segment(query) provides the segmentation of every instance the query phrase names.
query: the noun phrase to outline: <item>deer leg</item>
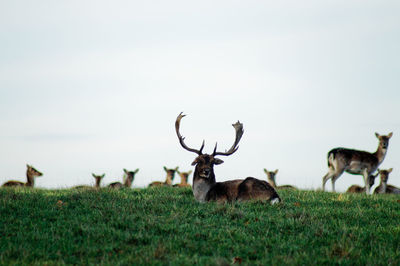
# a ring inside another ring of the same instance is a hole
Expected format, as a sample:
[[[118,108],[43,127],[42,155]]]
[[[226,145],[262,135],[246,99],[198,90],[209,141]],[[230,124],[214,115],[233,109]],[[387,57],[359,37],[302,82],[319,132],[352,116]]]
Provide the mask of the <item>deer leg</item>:
[[[370,189],[369,178],[370,174],[368,170],[369,169],[364,169],[363,173],[364,183],[365,181],[366,193],[368,195],[370,195]]]
[[[323,177],[322,190],[325,191],[325,185],[328,179],[329,180],[331,177],[330,172],[329,172]]]
[[[338,178],[343,174],[344,170],[345,169],[343,169],[339,171],[335,171],[335,172],[331,178],[332,184],[332,192],[336,192],[335,189],[335,183]]]

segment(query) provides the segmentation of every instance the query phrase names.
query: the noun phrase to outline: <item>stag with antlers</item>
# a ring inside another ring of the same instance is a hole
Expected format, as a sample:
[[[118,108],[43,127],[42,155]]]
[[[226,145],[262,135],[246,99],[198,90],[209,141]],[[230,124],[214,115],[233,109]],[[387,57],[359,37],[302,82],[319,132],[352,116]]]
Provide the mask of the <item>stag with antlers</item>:
[[[195,168],[193,176],[193,183],[192,187],[194,196],[197,201],[202,202],[212,201],[225,202],[248,200],[253,200],[269,201],[273,204],[281,201],[276,191],[268,182],[251,177],[248,177],[243,180],[234,180],[222,182],[216,182],[216,180],[213,167],[224,162],[216,156],[230,156],[238,150],[238,144],[243,134],[243,126],[239,121],[233,125],[236,135],[234,143],[228,151],[224,152],[217,152],[217,143],[212,154],[203,154],[204,140],[199,150],[187,146],[184,141],[185,138],[181,135],[179,130],[181,120],[184,116],[181,112],[177,118],[175,124],[175,128],[181,146],[185,149],[198,155],[192,164]]]

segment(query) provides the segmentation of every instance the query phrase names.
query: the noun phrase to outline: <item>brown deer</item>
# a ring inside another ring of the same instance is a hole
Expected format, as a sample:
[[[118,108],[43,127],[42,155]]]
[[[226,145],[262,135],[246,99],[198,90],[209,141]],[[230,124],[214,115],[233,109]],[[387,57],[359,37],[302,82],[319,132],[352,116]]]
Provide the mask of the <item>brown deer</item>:
[[[34,185],[35,177],[39,177],[43,175],[43,174],[31,166],[27,164],[27,170],[26,174],[27,178],[27,182],[25,183],[18,181],[9,181],[3,184],[2,186],[5,187],[19,187],[23,186],[30,187],[34,187]]]
[[[96,182],[94,186],[95,187],[85,185],[81,185],[73,187],[73,188],[78,189],[83,189],[100,188],[100,184],[102,179],[104,178],[105,174],[100,175],[96,175],[93,173],[92,172],[92,176],[95,178]]]
[[[366,186],[362,187],[358,185],[352,185],[347,189],[346,193],[365,193],[366,191]],[[375,183],[375,178],[380,174],[378,173],[374,175],[371,174],[368,178],[369,187],[371,188]]]
[[[387,170],[379,170],[381,181],[379,186],[375,188],[374,193],[375,194],[385,194],[383,193],[390,194],[400,194],[400,188],[398,188],[392,185],[387,184],[388,178],[390,173],[392,172],[393,168],[391,168]]]
[[[325,184],[330,178],[332,182],[332,191],[335,192],[335,181],[345,172],[356,175],[363,175],[366,188],[366,194],[370,194],[370,186],[367,178],[377,169],[384,159],[388,149],[389,141],[393,134],[392,132],[387,135],[381,135],[374,133],[379,140],[379,144],[376,152],[373,153],[351,149],[343,148],[335,148],[328,152],[328,163],[329,171],[323,178],[322,190],[325,191]]]
[[[188,178],[189,176],[192,172],[192,170],[191,170],[187,172],[181,172],[177,171],[177,172],[181,178],[181,183],[173,185],[175,187],[190,187],[190,184],[188,182]]]
[[[272,186],[266,182],[252,177],[248,177],[243,180],[234,180],[222,182],[216,182],[216,180],[213,167],[224,162],[216,156],[227,156],[231,155],[237,151],[239,142],[243,134],[243,126],[239,121],[233,125],[236,135],[234,143],[228,151],[224,152],[218,152],[216,143],[213,153],[211,155],[202,153],[204,146],[204,140],[199,150],[188,147],[184,142],[184,138],[179,131],[181,119],[185,116],[181,112],[177,118],[175,124],[176,132],[180,143],[183,148],[198,155],[192,164],[195,168],[193,178],[193,183],[192,187],[194,196],[197,201],[202,202],[214,201],[223,202],[227,202],[247,200],[256,200],[269,201],[273,204],[281,201],[278,194]]]
[[[139,169],[134,170],[136,171],[129,171],[125,169],[123,169],[124,173],[124,181],[123,185],[121,182],[114,182],[108,185],[109,188],[120,189],[124,187],[129,188],[130,188],[133,182],[135,176],[139,170]]]
[[[166,186],[172,186],[172,183],[175,176],[175,174],[178,170],[179,167],[168,169],[165,165],[163,168],[166,172],[166,179],[164,182],[156,181],[149,184],[149,187]]]
[[[268,182],[272,186],[276,189],[297,189],[296,187],[289,185],[285,185],[277,186],[276,183],[276,174],[278,173],[278,169],[277,169],[274,171],[268,171],[268,170],[264,168],[264,172],[267,174]]]

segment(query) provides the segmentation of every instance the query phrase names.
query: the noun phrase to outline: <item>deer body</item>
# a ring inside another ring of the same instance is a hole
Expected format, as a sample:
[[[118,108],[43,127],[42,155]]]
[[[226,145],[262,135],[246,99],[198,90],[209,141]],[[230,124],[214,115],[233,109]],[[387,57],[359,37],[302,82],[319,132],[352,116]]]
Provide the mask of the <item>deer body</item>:
[[[139,169],[134,170],[136,171],[129,171],[125,169],[123,169],[124,173],[124,176],[125,180],[123,184],[120,182],[114,182],[108,185],[109,188],[118,189],[120,189],[124,187],[129,188],[130,188],[133,182],[135,175],[139,170]]]
[[[95,175],[93,172],[92,175],[95,179],[96,181],[94,187],[95,189],[100,188],[100,184],[102,179],[104,178],[105,174],[99,175]],[[72,188],[79,189],[89,189],[93,188],[92,186],[82,185],[78,185],[80,186],[76,186]]]
[[[18,187],[23,186],[30,187],[34,187],[35,176],[36,177],[38,177],[43,175],[43,174],[31,166],[29,165],[27,165],[27,170],[26,174],[27,178],[27,182],[25,183],[18,181],[9,181],[3,184],[2,186],[5,187]]]
[[[276,183],[276,174],[278,173],[278,169],[277,169],[274,171],[268,171],[268,170],[264,168],[264,172],[267,174],[268,182],[270,185],[276,189],[297,189],[296,187],[289,185],[285,185],[277,186]]]
[[[203,154],[204,140],[200,150],[190,148],[184,143],[184,139],[179,132],[180,122],[184,116],[181,112],[178,116],[175,123],[176,132],[180,143],[183,148],[198,155],[192,164],[195,168],[193,178],[193,182],[192,186],[195,199],[200,202],[206,202],[210,201],[225,202],[255,200],[269,201],[273,204],[280,201],[279,196],[273,187],[266,182],[252,177],[249,177],[243,180],[234,180],[222,182],[216,182],[215,174],[213,169],[214,165],[218,165],[223,163],[223,161],[215,156],[228,156],[234,153],[238,148],[237,146],[243,134],[243,126],[239,121],[232,126],[235,128],[236,136],[235,141],[232,147],[227,152],[217,152],[217,145],[216,145],[212,154]]]
[[[149,184],[149,187],[164,186],[172,186],[172,183],[175,176],[175,174],[178,170],[179,167],[168,169],[165,165],[163,168],[166,172],[166,179],[164,182],[156,181]]]
[[[384,159],[387,152],[389,141],[393,134],[392,132],[386,136],[375,133],[377,138],[379,139],[379,143],[377,151],[373,153],[351,149],[343,148],[336,148],[331,150],[328,154],[328,163],[329,171],[323,178],[323,183],[322,187],[324,192],[327,180],[331,179],[333,192],[335,192],[335,181],[345,172],[355,175],[363,175],[366,191],[365,189],[366,194],[370,194],[370,185],[368,181],[372,173],[375,172]]]
[[[392,185],[387,184],[388,178],[393,169],[391,168],[387,170],[379,170],[379,172],[381,180],[380,185],[374,190],[374,194],[400,194],[400,188],[398,188]]]

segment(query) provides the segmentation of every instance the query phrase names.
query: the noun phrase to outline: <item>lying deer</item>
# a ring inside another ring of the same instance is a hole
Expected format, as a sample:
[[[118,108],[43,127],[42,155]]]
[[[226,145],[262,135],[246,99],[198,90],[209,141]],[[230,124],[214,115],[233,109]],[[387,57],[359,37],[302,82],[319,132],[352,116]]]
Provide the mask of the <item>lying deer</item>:
[[[136,171],[129,171],[125,169],[123,169],[124,173],[124,181],[123,185],[121,182],[115,182],[108,185],[109,188],[119,189],[124,187],[129,188],[130,188],[133,182],[135,175],[139,170],[139,169],[134,170]]]
[[[166,179],[164,182],[156,181],[149,184],[149,187],[158,186],[172,186],[172,183],[175,176],[175,174],[178,170],[179,167],[168,169],[168,168],[164,166],[163,169],[166,171],[167,175],[166,174]]]
[[[362,187],[358,185],[352,185],[347,189],[346,193],[365,193],[366,191],[366,186]],[[375,183],[375,178],[380,174],[378,173],[374,175],[371,174],[368,178],[369,187],[371,188]]]
[[[380,185],[374,190],[374,194],[385,194],[383,193],[392,194],[400,194],[400,188],[398,188],[392,185],[387,184],[388,178],[390,173],[392,172],[393,168],[391,168],[387,170],[379,170],[379,172],[381,180]]]
[[[377,151],[373,153],[351,149],[343,148],[335,148],[328,152],[328,163],[329,171],[323,178],[322,190],[325,191],[325,184],[330,178],[332,182],[332,191],[335,192],[335,181],[345,172],[356,175],[363,175],[366,188],[366,194],[370,194],[370,185],[367,178],[377,169],[384,159],[388,149],[389,141],[393,134],[394,133],[390,133],[386,136],[375,133],[376,137],[379,139],[379,143]]]
[[[181,183],[173,185],[175,187],[190,187],[190,184],[188,182],[188,178],[189,176],[192,172],[192,170],[191,170],[187,172],[181,172],[177,171],[177,172],[179,175],[181,179]]]
[[[239,142],[243,134],[243,126],[239,121],[233,125],[236,135],[233,146],[227,152],[218,152],[216,143],[213,153],[211,155],[202,153],[204,146],[204,140],[199,150],[188,147],[184,142],[184,138],[179,131],[181,119],[185,116],[181,112],[176,119],[175,126],[176,132],[180,143],[183,148],[198,155],[192,164],[195,168],[193,178],[193,183],[192,188],[195,199],[200,202],[206,202],[210,201],[227,202],[249,200],[255,199],[256,200],[270,201],[273,204],[281,201],[280,200],[279,196],[273,187],[265,181],[250,177],[243,180],[234,180],[222,182],[216,182],[216,180],[213,167],[224,162],[216,156],[228,156],[237,151]]]
[[[105,174],[100,175],[96,175],[93,173],[92,172],[92,176],[95,178],[96,182],[94,186],[94,188],[100,188],[100,184],[102,179],[104,178]],[[80,186],[76,186],[72,188],[79,189],[88,189],[93,188],[92,186],[84,185],[78,185]]]
[[[23,186],[30,187],[34,187],[35,176],[36,177],[38,177],[43,175],[43,174],[31,166],[27,164],[27,170],[26,174],[27,178],[27,182],[25,183],[18,181],[9,181],[3,184],[2,186],[5,187],[18,187]]]
[[[278,169],[277,169],[274,171],[268,171],[268,170],[264,168],[264,171],[267,175],[268,180],[269,184],[275,188],[276,189],[296,189],[296,187],[289,185],[285,185],[277,186],[276,183],[276,174],[278,173]]]

